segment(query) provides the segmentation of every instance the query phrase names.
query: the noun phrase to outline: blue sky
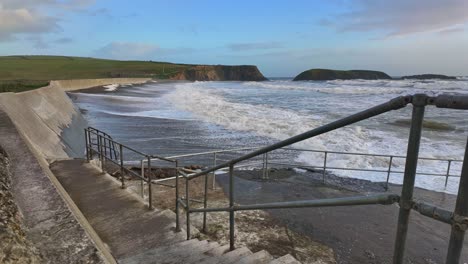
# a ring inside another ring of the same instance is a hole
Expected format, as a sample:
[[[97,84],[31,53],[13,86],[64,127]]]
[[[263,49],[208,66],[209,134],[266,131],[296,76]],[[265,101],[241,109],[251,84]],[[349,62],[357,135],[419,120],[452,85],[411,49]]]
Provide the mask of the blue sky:
[[[381,70],[395,76],[407,74],[428,73],[438,73],[454,75],[468,75],[468,0],[384,0],[278,1],[251,1],[240,0],[232,1],[184,0],[159,1],[87,0],[0,0],[0,55],[27,54],[43,54],[100,57],[100,58],[150,60],[206,64],[255,64],[267,76],[293,76],[308,68],[369,69]]]

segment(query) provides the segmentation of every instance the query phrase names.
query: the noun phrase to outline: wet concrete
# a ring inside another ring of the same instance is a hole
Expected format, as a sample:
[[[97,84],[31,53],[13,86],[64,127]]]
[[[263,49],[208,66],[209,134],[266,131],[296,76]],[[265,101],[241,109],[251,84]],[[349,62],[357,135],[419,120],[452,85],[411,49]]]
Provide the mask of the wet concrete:
[[[107,174],[103,174],[94,166],[82,160],[65,160],[54,162],[51,166],[52,171],[104,243],[107,244],[112,254],[118,261],[141,254],[153,249],[183,241],[184,236],[181,232],[176,234],[170,230],[174,227],[174,219],[156,210],[148,210],[144,203],[132,193],[120,188],[120,183]]]
[[[273,218],[299,233],[308,235],[314,240],[325,244],[334,249],[338,263],[391,263],[399,208],[397,205],[369,205],[365,206],[319,208],[287,209],[267,210]],[[235,188],[235,201],[240,204],[248,204],[270,202],[302,200],[351,196],[360,195],[385,191],[384,184],[354,179],[338,177],[330,174],[326,174],[327,184],[322,184],[322,173],[281,169],[270,173],[271,179],[267,181],[258,180],[262,171],[236,171]],[[416,263],[421,264],[444,263],[446,255],[450,233],[450,226],[420,215],[412,211],[406,247],[405,263]],[[415,188],[415,200],[423,200],[450,210],[454,209],[455,196],[443,193],[439,193]],[[228,190],[228,182],[227,175],[221,175],[216,178],[227,194]],[[400,194],[402,187],[391,185],[389,192]],[[466,262],[468,258],[466,250],[462,254],[461,260]]]
[[[11,192],[23,220],[25,227],[26,238],[37,248],[41,255],[43,263],[105,263],[106,261],[73,212],[54,184],[53,180],[45,170],[31,147],[27,145],[27,140],[25,140],[6,113],[0,110],[0,144],[7,154],[10,162],[11,180]]]

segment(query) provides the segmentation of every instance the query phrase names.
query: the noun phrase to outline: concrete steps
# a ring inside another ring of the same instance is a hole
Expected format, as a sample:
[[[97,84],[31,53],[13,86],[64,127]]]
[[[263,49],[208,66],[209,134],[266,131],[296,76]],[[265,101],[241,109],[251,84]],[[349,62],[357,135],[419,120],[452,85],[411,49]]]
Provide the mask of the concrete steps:
[[[253,253],[246,247],[241,247],[229,252],[229,245],[220,245],[216,242],[194,239],[186,240],[186,231],[175,232],[175,213],[170,210],[155,210],[149,211],[139,199],[126,190],[122,190],[119,183],[109,175],[103,174],[94,166],[81,160],[66,160],[54,162],[51,166],[52,171],[101,239],[108,245],[111,253],[118,263],[127,264],[152,263],[173,264],[183,263],[216,264],[264,264],[268,263],[285,264],[300,263],[289,255],[284,256],[275,260],[268,252],[264,251]],[[193,237],[199,232],[196,228],[191,227]],[[185,227],[184,218],[182,214],[181,219],[181,227]]]

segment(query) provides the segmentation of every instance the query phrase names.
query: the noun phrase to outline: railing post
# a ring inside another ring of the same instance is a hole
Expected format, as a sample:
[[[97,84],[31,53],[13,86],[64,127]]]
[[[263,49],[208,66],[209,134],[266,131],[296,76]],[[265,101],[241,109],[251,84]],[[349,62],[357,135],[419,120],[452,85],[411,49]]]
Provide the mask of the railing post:
[[[191,239],[190,220],[190,207],[189,188],[189,182],[190,182],[186,177],[186,183],[185,187],[186,187],[185,193],[186,203],[186,230],[187,240],[189,240]]]
[[[107,138],[108,137],[104,136],[103,137],[104,143],[103,141],[104,149],[104,156],[107,157]]]
[[[213,174],[212,185],[212,189],[215,190],[216,186],[216,171],[214,171]],[[217,154],[215,151],[213,158],[213,166],[214,168],[217,164]]]
[[[446,262],[448,264],[455,263],[459,263],[460,256],[462,251],[465,232],[468,226],[468,139],[467,141],[460,179],[459,186],[455,208],[453,216],[454,223],[452,225],[451,233],[447,255]]]
[[[393,156],[390,156],[388,171],[386,181],[386,185],[385,189],[388,190],[389,186],[389,181],[391,173],[392,164],[393,158]]]
[[[263,160],[262,161],[263,165],[262,163],[263,166],[262,167],[262,180],[265,180],[266,178],[266,154],[263,154],[262,157]]]
[[[413,96],[412,102],[413,106],[411,126],[409,136],[404,177],[401,196],[397,230],[394,249],[393,264],[402,264],[404,259],[405,245],[407,234],[409,218],[412,207],[413,200],[412,202],[416,174],[420,143],[422,126],[427,96],[423,94],[418,94]]]
[[[101,169],[103,173],[105,172],[104,167],[104,160],[102,148],[102,140],[101,136],[98,135],[97,137],[98,141],[98,145],[99,155],[101,165]]]
[[[324,153],[324,161],[323,170],[322,179],[323,183],[325,183],[326,167],[327,161],[327,157],[328,153],[326,150]]]
[[[235,225],[234,227],[235,222],[234,207],[234,179],[233,175],[234,169],[234,165],[230,163],[229,170],[229,208],[230,206],[229,216],[230,246],[231,251],[235,249],[234,239],[235,229],[234,231]]]
[[[267,181],[269,178],[268,163],[268,153],[269,152],[265,153],[265,174]]]
[[[86,159],[88,163],[90,160],[90,154],[89,156],[90,152],[89,147],[88,137],[88,133],[87,129],[84,129],[85,141],[86,155]]]
[[[176,202],[175,206],[176,218],[176,232],[180,232],[180,218],[179,213],[180,215],[179,208],[179,175],[178,166],[178,162],[176,159],[175,163],[176,175],[175,181],[176,179]]]
[[[145,198],[144,189],[144,178],[145,174],[144,169],[144,165],[145,159],[142,159],[141,162],[141,170],[140,177],[141,175],[140,183],[141,195],[143,199]]]
[[[93,147],[92,143],[91,134],[89,130],[87,130],[88,142],[89,142],[90,154],[90,160],[94,159],[93,158]]]
[[[207,206],[208,184],[208,174],[205,174],[204,191],[204,199],[203,208],[205,208],[206,210]],[[202,229],[205,234],[206,232],[206,222],[207,212],[203,212],[203,227]]]
[[[447,169],[445,183],[445,189],[447,186],[450,173],[451,164],[451,160],[448,160],[448,164]]]
[[[148,180],[148,209],[151,210],[153,209],[152,200],[152,190],[151,167],[151,157],[149,156],[147,156],[147,160],[148,166],[147,164],[148,170],[147,176]]]
[[[121,181],[121,188],[124,189],[126,188],[125,183],[124,171],[123,158],[123,151],[122,151],[123,149],[122,144],[119,144],[120,158],[120,165]]]

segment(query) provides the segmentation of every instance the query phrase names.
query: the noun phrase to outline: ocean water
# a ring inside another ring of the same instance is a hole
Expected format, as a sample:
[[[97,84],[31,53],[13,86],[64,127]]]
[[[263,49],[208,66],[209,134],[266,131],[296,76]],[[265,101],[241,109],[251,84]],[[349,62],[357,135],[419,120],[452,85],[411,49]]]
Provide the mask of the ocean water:
[[[456,80],[349,80],[294,82],[289,79],[279,79],[263,82],[155,82],[138,86],[113,86],[100,93],[74,93],[71,97],[85,113],[91,125],[103,129],[121,141],[149,153],[167,156],[177,154],[218,149],[262,146],[282,140],[389,100],[397,96],[419,93],[434,95],[442,93],[468,93],[468,78],[463,77]],[[412,106],[409,106],[296,144],[294,148],[348,152],[355,152],[405,156],[407,145]],[[426,123],[422,136],[420,157],[462,160],[468,134],[468,111],[440,109],[428,105],[425,117]],[[374,158],[350,155],[328,154],[326,166],[387,170],[389,163],[389,158]],[[446,178],[419,174],[415,184],[423,188],[451,193],[456,193],[458,186],[458,178],[450,177],[447,187],[443,186]],[[304,151],[294,151],[284,155],[278,155],[276,159],[284,158],[289,163],[319,166],[323,164],[323,154]],[[339,176],[360,178],[375,181],[385,181],[387,173],[332,170]],[[420,161],[418,172],[446,174],[447,161]],[[404,159],[395,158],[391,170],[404,171]],[[451,175],[460,175],[461,162],[453,162],[450,171]],[[402,183],[402,174],[392,173],[389,180],[394,183]]]

